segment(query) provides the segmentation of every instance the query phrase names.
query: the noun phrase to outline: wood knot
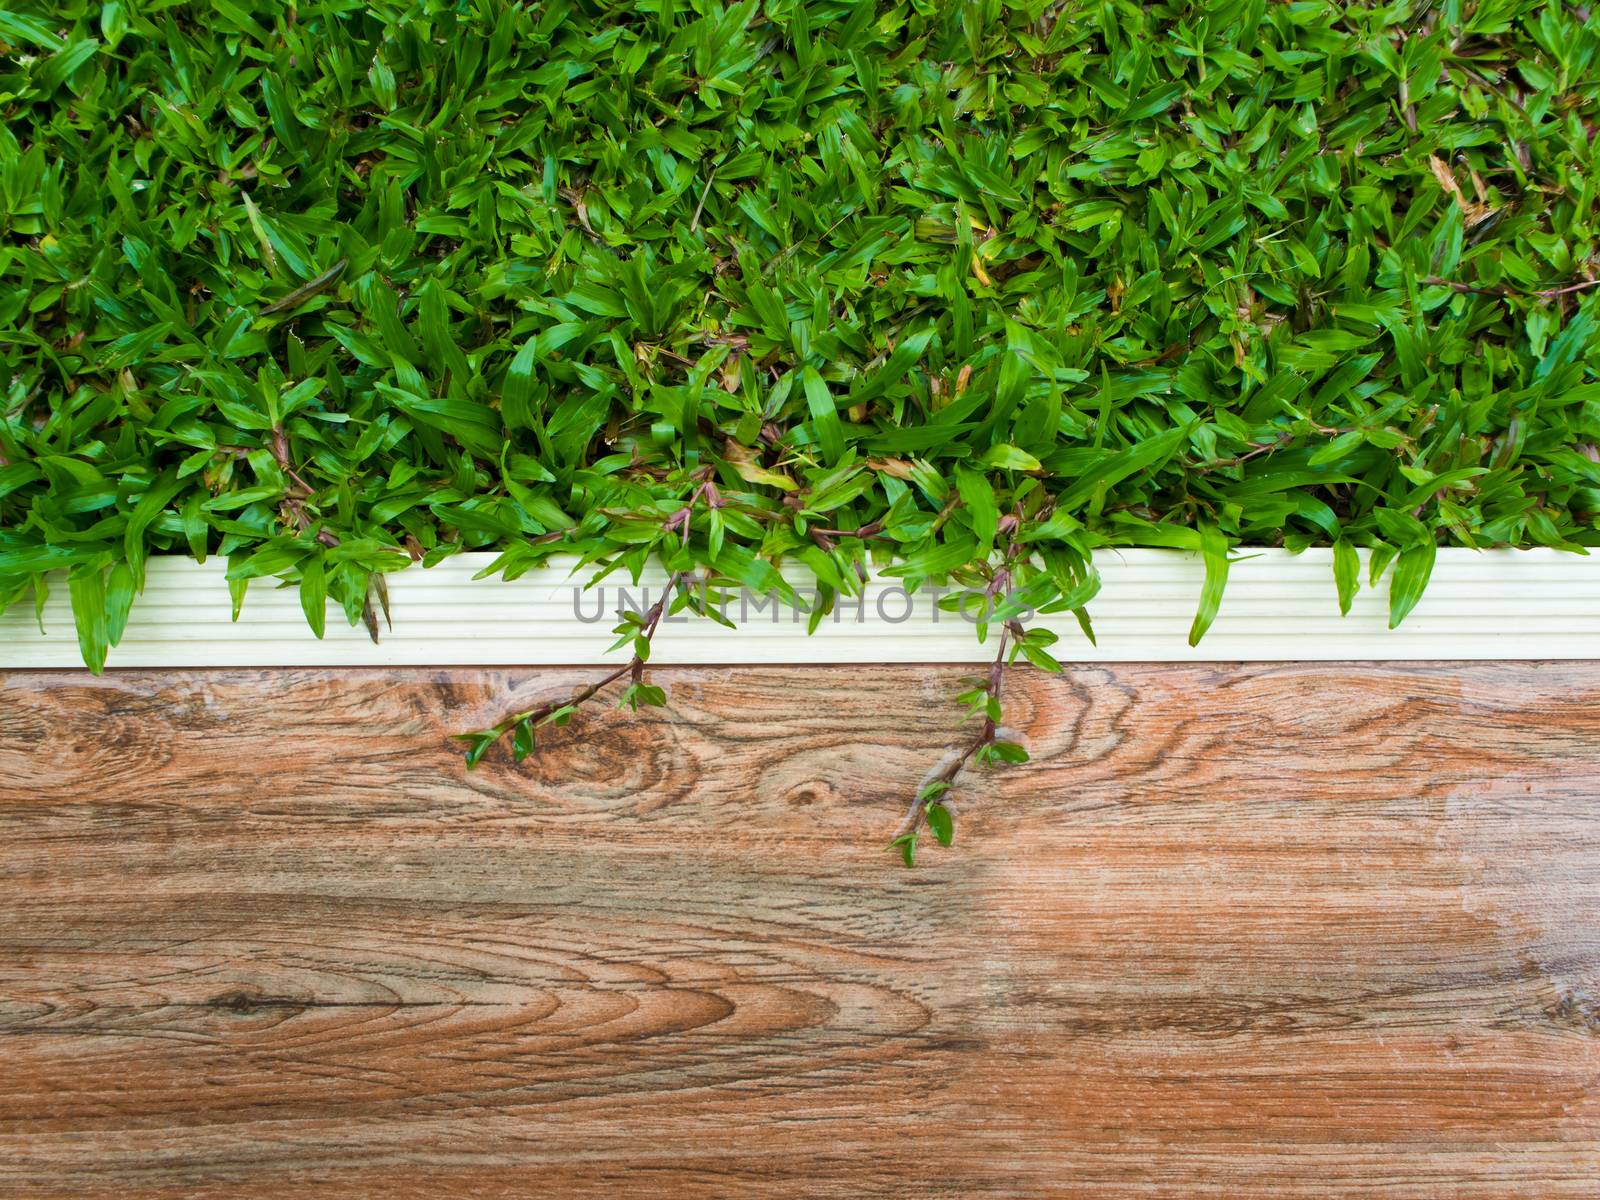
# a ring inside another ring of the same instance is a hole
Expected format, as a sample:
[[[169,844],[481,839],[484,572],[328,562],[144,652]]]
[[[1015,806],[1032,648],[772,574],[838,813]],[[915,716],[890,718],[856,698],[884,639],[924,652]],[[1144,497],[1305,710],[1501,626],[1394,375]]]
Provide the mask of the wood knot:
[[[298,1011],[306,1006],[301,1002],[290,998],[269,996],[241,988],[220,994],[206,1002],[206,1007],[246,1017],[262,1011],[288,1009]]]
[[[1552,1021],[1559,1026],[1587,1035],[1600,1035],[1600,1007],[1591,996],[1570,991],[1562,991],[1549,1012]]]
[[[808,781],[789,790],[785,797],[788,802],[797,807],[805,807],[830,800],[833,795],[833,788],[825,781]]]

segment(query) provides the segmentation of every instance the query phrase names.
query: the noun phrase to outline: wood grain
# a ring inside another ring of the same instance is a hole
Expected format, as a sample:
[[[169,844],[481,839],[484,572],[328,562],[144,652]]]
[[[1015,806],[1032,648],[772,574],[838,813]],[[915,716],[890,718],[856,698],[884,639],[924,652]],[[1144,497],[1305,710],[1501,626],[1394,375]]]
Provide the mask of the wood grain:
[[[18,1196],[550,1196],[1595,1197],[1600,1157],[1600,664],[1126,666],[1016,676],[1010,712],[1037,758],[967,789],[956,846],[905,872],[881,848],[915,783],[953,736],[960,668],[686,669],[657,672],[673,694],[667,714],[589,716],[520,768],[497,758],[468,776],[444,736],[589,677],[584,671],[0,673],[0,1194]]]

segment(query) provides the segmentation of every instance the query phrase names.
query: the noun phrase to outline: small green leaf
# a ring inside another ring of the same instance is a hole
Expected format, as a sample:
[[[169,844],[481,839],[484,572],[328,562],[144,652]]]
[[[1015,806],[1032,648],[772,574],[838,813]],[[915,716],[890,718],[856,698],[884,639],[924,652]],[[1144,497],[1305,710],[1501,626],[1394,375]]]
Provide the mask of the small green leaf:
[[[513,751],[515,761],[520,763],[528,758],[535,749],[536,739],[534,727],[530,718],[525,717],[516,723],[513,732]]]
[[[455,739],[469,743],[465,754],[466,765],[469,770],[475,767],[489,748],[493,746],[504,733],[500,730],[491,729],[462,734],[452,735]]]
[[[656,707],[666,705],[666,696],[664,690],[656,686],[643,683],[629,684],[619,699],[617,707],[624,707],[634,711],[644,707]]]
[[[306,556],[301,562],[300,597],[302,608],[312,632],[319,639],[323,638],[325,631],[327,588],[324,562],[321,552],[315,552]]]
[[[1390,607],[1389,628],[1396,628],[1413,609],[1421,598],[1432,572],[1436,556],[1436,545],[1430,541],[1400,551],[1390,583]]]
[[[176,472],[169,469],[147,488],[128,519],[124,535],[124,556],[132,571],[136,589],[143,589],[144,565],[146,555],[145,532],[183,487],[183,482],[177,478]]]
[[[928,803],[924,810],[929,827],[940,845],[947,847],[952,844],[954,835],[954,821],[950,810],[940,803]]]
[[[106,622],[107,640],[112,647],[119,643],[125,631],[134,598],[138,589],[133,569],[126,561],[119,560],[111,567],[106,590]]]
[[[1062,670],[1062,664],[1042,647],[1025,641],[1020,646],[1021,652],[1034,666],[1051,673],[1059,674]]]
[[[1341,538],[1333,547],[1333,564],[1340,614],[1344,615],[1348,613],[1359,588],[1360,562],[1355,548]]]
[[[1203,523],[1199,528],[1200,547],[1205,567],[1205,575],[1200,602],[1188,638],[1189,646],[1197,645],[1216,617],[1227,581],[1229,569],[1229,550],[1227,540],[1215,526]]]
[[[574,705],[564,705],[555,709],[544,717],[539,723],[541,725],[552,724],[558,727],[565,727],[578,710]]]
[[[1002,740],[993,742],[989,748],[993,758],[1009,764],[1019,764],[1029,761],[1029,756],[1026,750],[1019,744],[1012,742]]]
[[[918,835],[913,831],[902,835],[894,840],[890,845],[889,849],[898,851],[904,865],[908,868],[914,867]]]
[[[802,370],[802,381],[808,407],[825,460],[829,463],[837,463],[843,454],[844,444],[843,428],[839,418],[836,403],[824,380],[814,368],[807,366]]]
[[[999,517],[999,513],[993,488],[984,474],[959,466],[956,471],[957,489],[968,511],[974,535],[978,543],[978,553],[982,554],[994,544]]]
[[[70,568],[68,577],[70,598],[78,635],[81,654],[88,669],[95,675],[101,674],[105,666],[109,643],[104,562],[96,560]]]
[[[982,465],[994,468],[1025,471],[1037,471],[1042,469],[1042,465],[1036,457],[1013,445],[999,444],[990,447],[979,460]]]

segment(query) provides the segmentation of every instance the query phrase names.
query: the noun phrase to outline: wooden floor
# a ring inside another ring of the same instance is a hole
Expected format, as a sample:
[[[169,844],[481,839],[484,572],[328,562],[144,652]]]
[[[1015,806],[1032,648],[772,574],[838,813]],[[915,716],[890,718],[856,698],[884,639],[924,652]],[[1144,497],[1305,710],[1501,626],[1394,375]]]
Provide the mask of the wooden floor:
[[[953,736],[960,668],[671,669],[667,713],[588,717],[521,769],[498,758],[468,776],[444,735],[483,724],[508,699],[554,696],[592,673],[575,671],[0,673],[0,1193],[10,1196],[585,1196],[1594,1197],[1600,1189],[1600,664],[1084,667],[1056,679],[1018,672],[1012,706],[1037,762],[983,779],[964,805],[957,846],[906,872],[882,851],[912,787]]]

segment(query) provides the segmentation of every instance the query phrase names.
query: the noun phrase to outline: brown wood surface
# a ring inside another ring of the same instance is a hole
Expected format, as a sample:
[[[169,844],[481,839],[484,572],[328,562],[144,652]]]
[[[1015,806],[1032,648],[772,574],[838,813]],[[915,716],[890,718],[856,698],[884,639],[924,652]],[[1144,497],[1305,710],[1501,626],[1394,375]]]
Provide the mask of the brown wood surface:
[[[581,1196],[1596,1197],[1600,1171],[1600,663],[1439,665],[1131,666],[1016,676],[1010,709],[1037,758],[968,789],[956,846],[905,872],[881,848],[912,787],[954,735],[959,668],[672,669],[667,713],[590,715],[521,769],[496,758],[469,776],[444,736],[589,677],[584,671],[0,673],[0,1194],[20,1196]]]

